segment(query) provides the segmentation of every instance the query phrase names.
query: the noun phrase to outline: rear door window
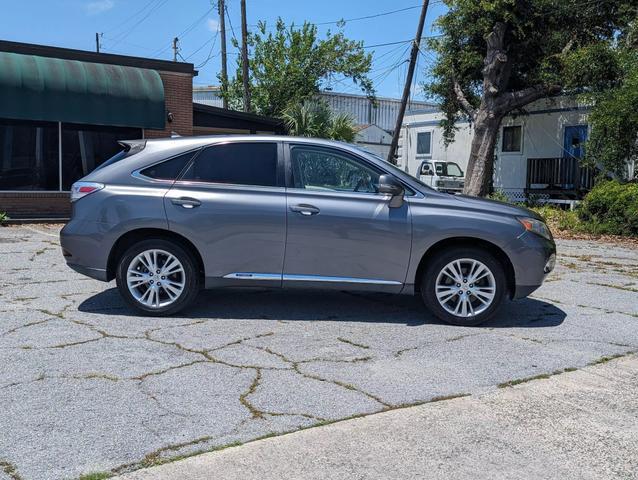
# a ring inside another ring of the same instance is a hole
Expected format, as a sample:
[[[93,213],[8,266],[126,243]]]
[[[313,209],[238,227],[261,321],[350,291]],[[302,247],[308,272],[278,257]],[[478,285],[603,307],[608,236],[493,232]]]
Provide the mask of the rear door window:
[[[202,151],[186,171],[181,180],[188,181],[222,184],[248,185],[255,186],[277,186],[277,144],[264,142],[229,143],[211,146]]]
[[[145,176],[155,179],[164,180],[176,180],[193,157],[197,152],[198,150],[182,154],[160,163],[158,163],[141,171],[140,173]]]

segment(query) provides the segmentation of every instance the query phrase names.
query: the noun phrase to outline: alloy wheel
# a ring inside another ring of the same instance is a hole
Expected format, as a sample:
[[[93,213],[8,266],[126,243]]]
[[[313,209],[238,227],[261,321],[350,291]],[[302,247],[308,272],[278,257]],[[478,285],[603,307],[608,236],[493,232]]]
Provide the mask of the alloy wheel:
[[[440,305],[450,314],[459,317],[472,317],[480,314],[489,308],[495,298],[496,290],[496,282],[493,274],[487,266],[478,260],[467,258],[462,258],[451,261],[441,270],[436,279],[435,288],[436,297]]]
[[[147,307],[156,309],[170,305],[176,301],[184,292],[186,281],[184,267],[177,257],[167,251],[159,249],[152,249],[141,252],[133,258],[128,267],[126,277],[128,290],[137,301]]]

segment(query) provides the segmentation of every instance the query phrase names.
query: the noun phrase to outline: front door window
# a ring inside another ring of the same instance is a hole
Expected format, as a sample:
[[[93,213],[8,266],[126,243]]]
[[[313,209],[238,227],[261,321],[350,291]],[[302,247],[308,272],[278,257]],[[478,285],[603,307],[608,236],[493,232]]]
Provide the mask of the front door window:
[[[328,150],[299,147],[293,147],[292,152],[292,164],[294,183],[295,188],[318,191],[347,192],[370,193],[374,194],[378,192],[377,186],[380,174],[377,170],[363,164],[356,159],[343,154]]]

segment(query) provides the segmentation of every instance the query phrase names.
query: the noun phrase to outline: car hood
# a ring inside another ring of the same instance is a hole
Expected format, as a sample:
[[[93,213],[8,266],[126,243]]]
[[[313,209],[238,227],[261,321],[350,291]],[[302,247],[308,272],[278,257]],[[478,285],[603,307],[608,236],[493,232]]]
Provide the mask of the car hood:
[[[498,201],[464,195],[454,195],[453,198],[462,208],[501,214],[505,215],[514,216],[531,217],[539,220],[543,220],[542,217],[535,212],[526,208]]]

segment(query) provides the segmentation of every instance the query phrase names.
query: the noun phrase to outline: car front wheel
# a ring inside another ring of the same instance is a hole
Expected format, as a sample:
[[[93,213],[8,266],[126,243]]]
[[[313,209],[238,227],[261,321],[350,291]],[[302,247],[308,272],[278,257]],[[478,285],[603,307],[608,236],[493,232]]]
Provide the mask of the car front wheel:
[[[147,314],[164,316],[178,312],[193,302],[199,290],[199,277],[195,261],[190,254],[179,245],[171,241],[160,239],[150,239],[134,244],[121,257],[117,267],[116,278],[118,289],[125,300],[133,307]]]
[[[495,314],[503,300],[507,287],[504,269],[500,261],[488,252],[480,249],[457,247],[445,251],[437,256],[425,269],[421,284],[421,293],[425,303],[436,317],[448,323],[465,326],[473,326],[485,322]]]

